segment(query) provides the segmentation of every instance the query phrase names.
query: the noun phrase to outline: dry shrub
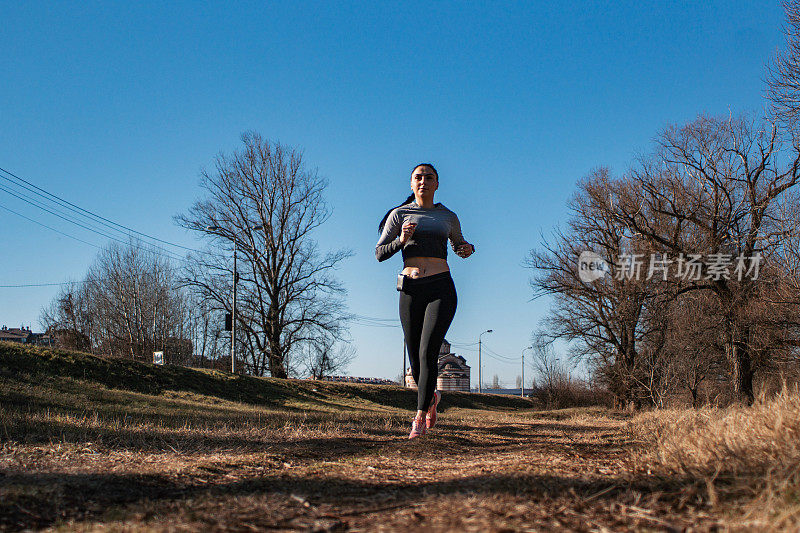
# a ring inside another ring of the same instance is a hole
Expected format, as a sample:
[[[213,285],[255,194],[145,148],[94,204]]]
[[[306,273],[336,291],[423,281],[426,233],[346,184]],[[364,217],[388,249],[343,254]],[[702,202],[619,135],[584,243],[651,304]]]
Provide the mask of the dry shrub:
[[[704,490],[706,503],[722,506],[731,518],[731,525],[764,530],[797,530],[800,525],[800,391],[785,388],[771,399],[762,398],[752,407],[707,408],[698,410],[668,410],[645,413],[634,419],[630,426],[634,437],[643,444],[640,458],[643,469],[668,478],[677,478],[680,482],[693,481]]]
[[[613,397],[607,390],[589,386],[585,381],[566,376],[565,378],[541,385],[535,384],[529,396],[542,407],[549,409],[562,409],[574,407],[589,407],[596,406],[613,407]]]

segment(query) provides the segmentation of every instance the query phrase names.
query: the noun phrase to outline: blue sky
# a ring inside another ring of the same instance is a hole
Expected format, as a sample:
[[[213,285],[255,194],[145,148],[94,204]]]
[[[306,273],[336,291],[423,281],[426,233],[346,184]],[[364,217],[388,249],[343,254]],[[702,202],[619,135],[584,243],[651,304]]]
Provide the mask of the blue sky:
[[[432,160],[441,174],[436,198],[459,214],[465,237],[476,244],[477,254],[465,261],[451,254],[450,263],[460,302],[447,339],[467,346],[486,328],[485,345],[498,355],[517,359],[549,302],[532,300],[523,258],[552,227],[566,219],[565,205],[578,179],[600,164],[621,172],[665,124],[689,121],[698,114],[759,113],[763,108],[765,66],[784,44],[780,2],[622,2],[246,3],[0,2],[0,166],[70,201],[139,231],[193,247],[193,237],[174,225],[172,218],[199,197],[198,174],[218,152],[236,149],[245,130],[303,149],[307,162],[331,181],[326,195],[334,211],[330,222],[317,233],[322,249],[351,248],[355,253],[338,273],[348,289],[349,310],[362,316],[397,318],[395,275],[402,263],[400,257],[378,264],[373,256],[379,218],[408,194],[408,176],[415,162]],[[59,282],[82,278],[97,251],[0,209],[3,249],[0,253],[0,285]],[[350,331],[358,354],[350,369],[355,375],[395,378],[402,368],[402,336],[399,327],[381,328],[355,324]],[[0,324],[38,326],[39,313],[59,288],[0,288]],[[0,204],[100,246],[105,239],[71,226],[0,191]],[[511,385],[520,368],[486,356],[483,370]],[[477,369],[475,346],[457,349]]]

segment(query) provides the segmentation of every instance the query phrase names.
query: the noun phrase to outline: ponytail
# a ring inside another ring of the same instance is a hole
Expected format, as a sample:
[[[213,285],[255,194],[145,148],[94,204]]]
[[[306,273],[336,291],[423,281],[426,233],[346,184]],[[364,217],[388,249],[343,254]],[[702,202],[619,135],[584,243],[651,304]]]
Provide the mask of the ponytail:
[[[396,207],[389,210],[384,216],[379,224],[378,229],[378,233],[382,232],[386,221],[389,215]],[[415,195],[411,194],[405,201],[401,203],[398,207],[408,204],[415,200]]]

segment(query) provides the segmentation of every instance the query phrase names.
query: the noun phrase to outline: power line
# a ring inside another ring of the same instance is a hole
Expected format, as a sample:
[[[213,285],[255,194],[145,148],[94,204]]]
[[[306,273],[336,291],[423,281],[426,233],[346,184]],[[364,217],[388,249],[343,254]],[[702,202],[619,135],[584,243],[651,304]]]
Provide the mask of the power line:
[[[53,286],[76,285],[90,283],[118,282],[117,278],[104,277],[106,278],[93,278],[74,281],[39,283],[20,284],[4,285],[0,285],[0,288],[23,288],[44,287]],[[134,278],[129,277],[125,277],[123,281],[127,281]],[[178,289],[181,287],[171,286],[174,289]]]
[[[502,359],[499,358],[489,353],[485,355],[499,362],[510,365],[517,365],[520,363],[517,361],[509,361]]]
[[[363,319],[375,321],[390,322],[399,322],[399,318],[385,318],[371,317],[363,315],[354,315],[355,317],[359,319]]]
[[[66,285],[72,282],[62,282],[60,283],[41,283],[29,284],[7,285],[0,285],[0,288],[23,288],[38,287],[59,286]]]
[[[93,247],[100,249],[100,246],[94,244],[84,240],[51,227],[15,211],[0,204],[0,208],[1,208],[14,214],[29,221],[39,225],[60,234]]]
[[[398,323],[400,319],[394,318],[385,318],[371,317],[363,315],[354,315],[354,324],[362,326],[392,328],[398,328],[402,327]]]
[[[0,177],[14,186],[30,192],[50,203],[44,204],[20,191],[0,186],[0,189],[20,200],[89,231],[123,244],[129,244],[113,235],[108,235],[106,231],[113,231],[129,239],[133,234],[178,248],[197,253],[221,257],[225,255],[206,250],[202,250],[177,244],[133,229],[108,219],[72,203],[56,195],[45,190],[7,170],[0,168]],[[186,259],[169,250],[145,240],[141,243],[152,251],[176,261],[186,263]],[[14,212],[26,219],[65,236],[69,235],[47,225]],[[75,219],[73,213],[80,216],[93,226],[87,226],[83,221]],[[18,184],[2,174],[7,174],[22,182]],[[72,238],[99,248],[100,247],[70,235]],[[99,230],[96,224],[105,227]],[[65,208],[67,212],[58,208]]]
[[[468,351],[476,353],[478,352],[478,350],[477,348],[473,348],[461,347],[457,349],[460,351]]]
[[[70,220],[74,220],[75,213],[87,220],[82,220],[83,223],[92,224],[93,230],[97,230],[97,220],[66,206],[66,211],[63,205],[38,192],[32,188],[14,181],[0,174],[0,178],[5,179],[8,183],[4,185],[0,185],[0,189],[17,198],[42,209],[46,208],[55,211],[62,217],[66,217]],[[129,234],[121,231],[107,224],[100,222],[100,225],[108,227],[113,231],[129,236]],[[36,197],[27,194],[21,190],[33,193]],[[13,187],[10,191],[7,187]],[[102,231],[108,231],[103,228]]]
[[[517,362],[519,358],[514,358],[499,354],[496,352],[485,346],[484,345],[484,350],[490,354],[495,356],[496,357],[507,361],[508,362]]]
[[[193,248],[184,246],[164,240],[136,230],[111,220],[74,204],[56,195],[45,190],[5,169],[0,166],[0,172],[7,174],[25,185],[17,185],[45,198],[49,197],[55,199],[49,201],[54,201],[66,207],[72,211],[76,211],[82,213],[85,218],[88,215],[97,219],[106,226],[111,225],[143,237],[175,247],[191,251],[201,252]],[[0,174],[2,178],[13,183],[10,179]],[[32,187],[35,191],[31,190]]]
[[[449,343],[453,346],[460,347],[464,348],[462,347],[474,346],[478,344],[477,340],[476,342],[470,343],[465,343],[451,342]]]
[[[57,212],[50,208],[43,205],[39,202],[21,195],[17,192],[0,185],[0,190],[28,204],[38,208],[48,213],[89,231],[124,245],[129,243],[83,223],[72,219],[69,215]],[[147,242],[142,243],[152,251],[156,253],[160,253],[169,258],[178,261],[184,261],[184,259],[169,251],[154,244]],[[46,227],[46,225],[40,224]]]
[[[87,230],[118,242],[123,242],[112,236],[79,222],[73,220],[62,214],[45,207],[34,200],[25,197],[0,185],[0,190],[28,204],[38,208],[59,218]]]
[[[38,208],[90,231],[101,235],[108,238],[114,238],[121,235],[130,239],[131,235],[112,227],[109,229],[116,234],[109,235],[103,232],[110,231],[103,226],[110,226],[106,224],[97,225],[98,221],[79,213],[85,219],[75,219],[74,210],[64,210],[61,205],[46,198],[42,200],[15,189],[9,189],[9,184],[0,184],[0,190],[28,204]],[[20,185],[11,181],[11,187],[16,187]],[[1,173],[0,178],[7,179]],[[33,192],[42,198],[43,195]]]
[[[374,327],[393,328],[399,328],[402,327],[398,325],[386,324],[376,323],[364,321],[360,321],[354,320],[354,324],[362,326]]]

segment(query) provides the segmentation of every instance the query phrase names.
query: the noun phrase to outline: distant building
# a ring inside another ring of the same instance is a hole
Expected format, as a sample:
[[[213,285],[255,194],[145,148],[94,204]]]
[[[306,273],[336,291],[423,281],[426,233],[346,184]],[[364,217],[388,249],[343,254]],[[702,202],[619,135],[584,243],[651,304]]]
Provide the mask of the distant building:
[[[25,344],[27,343],[30,336],[30,332],[24,328],[12,328],[10,329],[3,325],[0,331],[0,341],[15,342]]]
[[[0,330],[0,341],[14,342],[24,344],[29,344],[49,346],[53,344],[52,337],[44,333],[34,333],[28,328],[23,327],[19,328],[8,328],[4,325]]]
[[[438,368],[437,389],[445,391],[459,391],[470,392],[470,366],[467,365],[464,357],[455,354],[451,352],[451,345],[445,339],[440,348],[438,363]],[[412,375],[411,368],[408,368],[405,378],[405,386],[409,388],[418,388]]]
[[[352,376],[323,376],[322,381],[344,382],[353,383],[385,385],[397,385],[397,383],[393,381],[381,378],[354,377]]]

